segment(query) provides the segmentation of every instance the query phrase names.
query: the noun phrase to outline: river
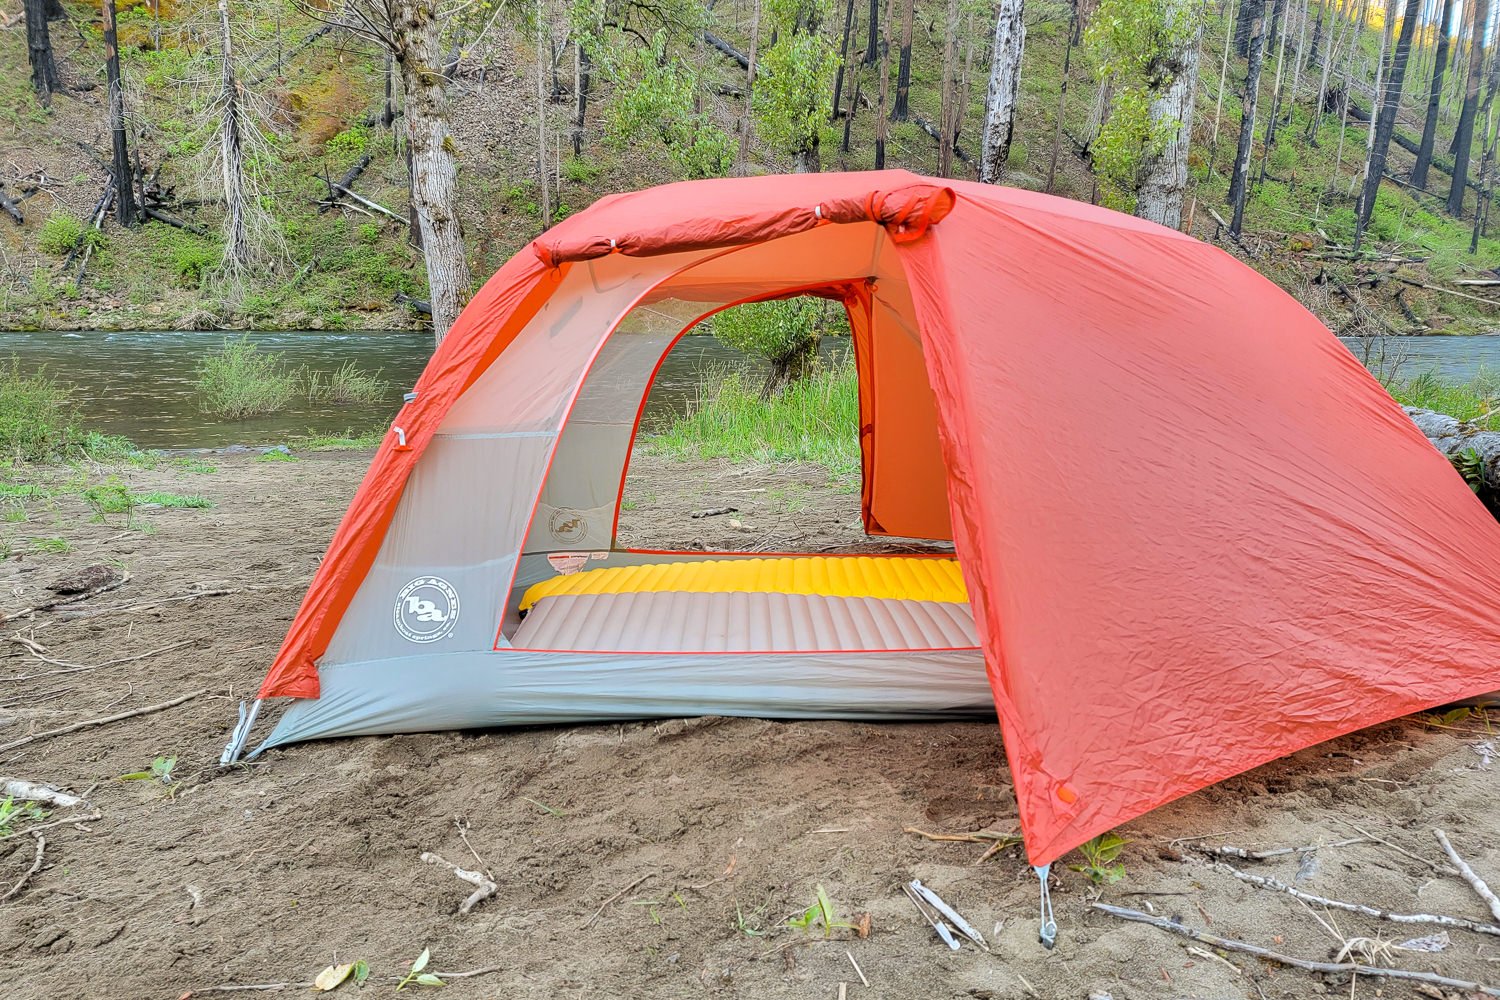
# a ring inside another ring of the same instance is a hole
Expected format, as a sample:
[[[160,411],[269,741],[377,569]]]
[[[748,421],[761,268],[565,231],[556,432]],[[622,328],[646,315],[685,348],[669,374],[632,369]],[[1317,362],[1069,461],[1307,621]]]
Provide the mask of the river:
[[[414,384],[431,354],[430,336],[403,332],[285,332],[245,334],[258,346],[279,355],[288,366],[328,374],[351,361],[390,383],[385,397],[372,403],[340,404],[302,400],[275,414],[230,421],[200,411],[194,382],[201,357],[225,343],[224,333],[162,332],[0,332],[0,359],[14,357],[24,371],[43,369],[72,388],[90,429],[125,436],[141,447],[170,449],[275,444],[300,435],[362,433],[386,425],[400,403],[401,395]],[[1398,365],[1399,374],[1407,377],[1429,369],[1451,379],[1470,379],[1482,369],[1500,372],[1500,334],[1470,337],[1389,337],[1366,343],[1350,337],[1344,343],[1374,367]],[[764,365],[704,335],[684,338],[664,362],[654,385],[644,420],[655,426],[688,408],[704,372],[712,368],[764,369]],[[826,356],[843,350],[846,343],[828,337],[822,348]]]

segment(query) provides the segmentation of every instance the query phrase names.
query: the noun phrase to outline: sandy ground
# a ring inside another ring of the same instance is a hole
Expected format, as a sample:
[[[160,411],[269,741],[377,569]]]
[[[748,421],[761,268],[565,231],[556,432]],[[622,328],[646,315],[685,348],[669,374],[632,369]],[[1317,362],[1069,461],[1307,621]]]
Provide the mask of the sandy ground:
[[[1054,877],[1060,945],[1049,953],[1037,943],[1036,881],[1014,847],[978,864],[983,844],[931,842],[902,830],[1014,830],[1016,808],[993,723],[895,725],[707,719],[350,739],[278,749],[248,768],[214,770],[238,701],[258,683],[368,457],[346,453],[277,464],[242,455],[209,457],[217,471],[117,469],[130,486],[206,495],[214,508],[149,511],[97,521],[77,496],[11,503],[29,519],[0,524],[13,552],[0,565],[4,607],[12,613],[45,600],[45,583],[95,562],[126,567],[132,580],[69,611],[42,611],[8,621],[4,634],[31,637],[54,661],[90,666],[188,643],[138,659],[70,673],[11,642],[0,665],[0,742],[205,691],[175,708],[0,751],[0,775],[52,782],[90,797],[98,822],[48,827],[41,869],[27,879],[37,848],[22,821],[0,849],[0,905],[0,991],[8,998],[175,998],[230,984],[307,983],[327,963],[365,959],[375,971],[363,993],[382,995],[425,946],[437,971],[495,970],[449,981],[444,997],[832,997],[980,998],[1238,998],[1463,996],[1461,992],[1283,968],[1089,910],[1095,896],[1309,959],[1330,960],[1336,934],[1399,942],[1441,930],[1338,913],[1318,919],[1294,899],[1236,882],[1198,849],[1226,844],[1258,849],[1380,838],[1239,865],[1318,894],[1401,910],[1486,918],[1485,905],[1443,865],[1431,828],[1443,827],[1476,868],[1500,886],[1500,764],[1487,765],[1483,722],[1400,720],[1321,746],[1168,805],[1124,828],[1126,878],[1102,889],[1066,868]],[[631,541],[812,548],[854,537],[857,498],[828,490],[813,469],[766,477],[711,466],[666,468],[646,459],[637,464],[624,531]],[[1455,929],[1442,952],[1388,951],[1376,963],[1500,984],[1500,939]],[[926,880],[996,942],[993,953],[946,950],[924,926],[897,887],[911,876]],[[793,931],[783,920],[807,906],[820,883],[844,915],[872,914],[868,940]],[[465,917],[454,912],[470,888],[418,858],[423,850],[493,872],[500,891]],[[117,779],[163,754],[177,756],[174,785]],[[731,494],[742,499],[735,520],[686,516]],[[8,478],[65,483],[78,471],[13,471]],[[64,537],[72,551],[41,554],[30,539]]]

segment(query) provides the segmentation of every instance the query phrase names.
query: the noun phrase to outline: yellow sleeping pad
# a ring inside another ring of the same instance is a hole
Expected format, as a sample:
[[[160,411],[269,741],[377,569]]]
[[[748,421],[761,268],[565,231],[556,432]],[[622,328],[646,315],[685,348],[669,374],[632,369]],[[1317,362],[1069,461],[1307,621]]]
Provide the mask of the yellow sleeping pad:
[[[662,592],[709,593],[768,593],[913,600],[950,603],[967,603],[967,595],[957,559],[890,556],[801,556],[777,558],[728,559],[676,562],[599,569],[559,576],[533,585],[524,594],[519,610],[527,611],[540,600],[552,596]]]

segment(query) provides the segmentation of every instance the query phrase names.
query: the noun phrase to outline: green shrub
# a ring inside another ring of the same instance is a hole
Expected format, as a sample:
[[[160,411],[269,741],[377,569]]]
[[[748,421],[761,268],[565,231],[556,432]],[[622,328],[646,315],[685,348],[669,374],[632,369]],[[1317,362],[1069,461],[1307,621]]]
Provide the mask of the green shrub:
[[[562,162],[561,171],[565,180],[574,183],[590,183],[597,179],[600,173],[600,168],[579,157],[570,156]]]
[[[173,267],[178,276],[187,282],[200,285],[205,274],[211,271],[219,264],[221,255],[218,251],[202,244],[185,242],[177,244],[173,253]]]
[[[205,412],[237,419],[252,415],[270,413],[285,408],[298,393],[299,379],[297,372],[289,371],[278,356],[262,351],[247,338],[225,341],[221,349],[206,356],[197,369],[197,388],[200,409]]]
[[[28,373],[22,371],[18,360],[13,358],[8,366],[0,364],[0,454],[7,458],[31,461],[40,461],[61,456],[78,433],[76,429],[78,413],[69,390],[43,371]]]
[[[390,383],[380,378],[378,374],[362,370],[351,360],[331,374],[323,398],[340,403],[359,402],[364,403],[377,402],[384,398],[390,387]]]
[[[358,123],[330,137],[325,144],[325,151],[341,160],[353,160],[363,155],[366,150],[371,132],[369,127]]]
[[[67,212],[58,210],[48,217],[43,224],[38,236],[38,246],[43,252],[56,256],[64,256],[76,246],[84,235],[86,227],[82,221]]]
[[[381,227],[375,223],[363,223],[358,226],[357,232],[360,240],[365,243],[372,245],[378,243],[381,233]]]
[[[713,372],[705,376],[699,385],[698,400],[689,413],[650,439],[650,447],[676,459],[726,459],[766,463],[806,461],[821,465],[852,486],[858,483],[860,452],[856,430],[858,423],[858,383],[852,362],[820,369],[769,400],[763,400],[752,379],[739,372]]]
[[[820,336],[846,324],[842,310],[829,300],[808,296],[787,299],[747,303],[724,310],[711,320],[711,331],[717,339],[736,350],[768,360],[772,365],[772,371],[761,394],[767,395],[782,382],[795,381],[808,371]]]

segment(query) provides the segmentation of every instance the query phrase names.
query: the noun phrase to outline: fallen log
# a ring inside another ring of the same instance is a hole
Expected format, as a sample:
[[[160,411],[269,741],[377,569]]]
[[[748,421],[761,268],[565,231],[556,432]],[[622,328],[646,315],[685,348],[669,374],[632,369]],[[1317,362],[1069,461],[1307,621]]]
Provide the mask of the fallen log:
[[[703,41],[738,63],[742,69],[749,69],[749,58],[743,53],[721,37],[709,31],[703,31],[702,36]],[[757,73],[763,75],[758,66]]]
[[[210,235],[205,229],[176,218],[150,206],[142,206],[140,210],[145,217],[198,235],[206,237]]]
[[[373,158],[370,154],[366,154],[343,174],[337,182],[327,182],[330,189],[330,197],[319,205],[319,214],[324,213],[333,207],[339,194],[333,189],[349,189],[371,163]]]
[[[1482,477],[1481,486],[1493,491],[1500,488],[1500,432],[1477,429],[1474,422],[1460,421],[1451,416],[1422,408],[1404,407],[1407,414],[1435,447],[1455,464],[1464,463],[1466,476],[1475,475]]]
[[[0,209],[3,209],[14,221],[18,225],[24,224],[24,216],[17,202],[6,195],[2,189],[0,189]]]
[[[372,210],[377,211],[403,224],[408,224],[408,219],[381,205],[356,193],[350,189],[338,183],[332,183],[332,188],[337,192]]]

